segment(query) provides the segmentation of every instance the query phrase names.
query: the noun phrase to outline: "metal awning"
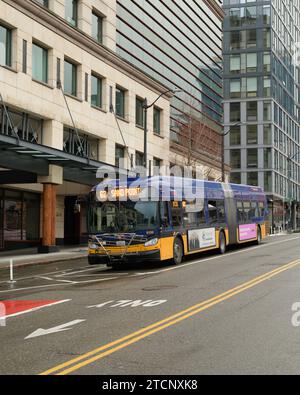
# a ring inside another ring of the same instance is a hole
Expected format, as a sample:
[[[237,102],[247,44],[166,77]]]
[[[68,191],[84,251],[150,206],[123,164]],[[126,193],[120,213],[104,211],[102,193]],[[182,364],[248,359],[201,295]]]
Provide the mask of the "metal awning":
[[[38,144],[20,140],[14,137],[0,134],[0,167],[4,167],[10,169],[30,172],[42,176],[47,176],[50,164],[63,167],[63,176],[64,180],[88,185],[94,185],[97,181],[96,174],[100,166],[108,166],[106,163],[93,160],[83,157],[73,155],[53,148]],[[127,175],[128,171],[124,169],[121,173]]]

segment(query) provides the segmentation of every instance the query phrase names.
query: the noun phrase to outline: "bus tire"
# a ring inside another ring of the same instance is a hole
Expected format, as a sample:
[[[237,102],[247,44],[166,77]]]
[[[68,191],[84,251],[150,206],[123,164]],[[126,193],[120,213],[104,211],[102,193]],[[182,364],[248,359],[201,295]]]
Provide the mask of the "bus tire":
[[[183,244],[182,240],[178,237],[174,240],[173,253],[173,261],[175,265],[178,265],[182,263],[184,254],[183,245]]]
[[[219,253],[221,254],[225,254],[226,252],[226,239],[225,235],[223,231],[221,231],[219,237]]]
[[[257,231],[257,239],[256,244],[259,245],[262,243],[262,235],[260,226],[258,226]]]

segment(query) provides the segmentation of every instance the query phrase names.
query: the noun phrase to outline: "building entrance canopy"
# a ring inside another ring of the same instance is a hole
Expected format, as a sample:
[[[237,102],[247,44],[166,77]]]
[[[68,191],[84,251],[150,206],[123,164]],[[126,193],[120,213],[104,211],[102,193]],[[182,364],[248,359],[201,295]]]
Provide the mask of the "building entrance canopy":
[[[49,165],[55,165],[63,168],[63,176],[64,180],[87,185],[92,185],[98,182],[96,176],[99,168],[103,166],[107,166],[105,163],[78,156],[72,155],[62,151],[42,145],[19,140],[17,138],[0,134],[0,166],[14,171],[11,183],[22,182],[22,176],[24,176],[23,172],[27,172],[32,174],[31,181],[24,178],[23,182],[34,182],[37,176],[48,176]],[[1,173],[0,176],[0,183],[10,183],[7,178],[9,175],[5,173],[5,182],[1,182]],[[16,174],[19,174],[20,180],[16,180]],[[123,172],[127,174],[126,170]]]

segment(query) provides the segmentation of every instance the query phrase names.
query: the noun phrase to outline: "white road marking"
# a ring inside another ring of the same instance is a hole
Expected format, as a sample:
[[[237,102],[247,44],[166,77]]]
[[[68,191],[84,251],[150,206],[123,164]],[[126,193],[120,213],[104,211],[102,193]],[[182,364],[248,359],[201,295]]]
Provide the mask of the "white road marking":
[[[44,309],[44,308],[60,304],[68,302],[72,300],[73,299],[67,299],[65,300],[54,302],[53,303],[42,306],[37,307],[27,310],[21,312],[15,313],[8,315],[4,316],[4,318],[9,318],[14,317],[25,314],[39,310]]]
[[[63,280],[50,278],[48,277],[38,276],[34,278],[44,279],[50,281],[56,281],[75,284],[79,283],[75,281]]]
[[[62,284],[62,283],[53,284],[38,286],[28,287],[11,289],[3,290],[0,291],[0,293],[14,292],[31,290],[36,289],[46,288],[55,287],[59,287],[71,285],[79,285],[85,283],[90,283],[101,282],[118,279],[118,277],[114,277],[110,278],[100,279],[95,280],[83,281],[75,283],[71,282],[72,283],[66,283]]]
[[[110,306],[111,308],[122,307],[122,308],[127,307],[135,308],[138,307],[155,307],[159,305],[167,302],[167,300],[119,300],[117,301],[111,300],[97,305],[87,306],[88,309],[95,308],[101,308],[108,305],[109,304],[114,303],[116,303]]]
[[[57,326],[46,330],[41,328],[35,331],[25,338],[26,339],[24,340],[33,338],[47,335],[61,332],[71,330],[73,326],[86,321],[85,319],[78,319],[80,320],[75,320],[68,323]]]

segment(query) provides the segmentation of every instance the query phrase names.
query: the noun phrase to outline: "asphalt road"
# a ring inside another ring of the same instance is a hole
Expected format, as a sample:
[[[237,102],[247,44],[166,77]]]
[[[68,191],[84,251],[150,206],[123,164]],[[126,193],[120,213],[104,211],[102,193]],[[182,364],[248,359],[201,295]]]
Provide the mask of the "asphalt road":
[[[109,269],[103,266],[89,268],[86,259],[19,269],[16,274],[17,282],[9,285],[7,271],[0,270],[0,315],[7,307],[6,314],[11,316],[0,322],[0,341],[1,347],[0,374],[71,374],[103,375],[232,374],[300,374],[300,326],[298,326],[300,305],[300,237],[296,235],[269,238],[262,245],[231,249],[225,256],[210,254],[194,257],[177,266],[156,265],[125,267],[119,270]],[[36,301],[52,304],[34,311],[20,311],[21,301]],[[19,302],[12,306],[7,301]]]

